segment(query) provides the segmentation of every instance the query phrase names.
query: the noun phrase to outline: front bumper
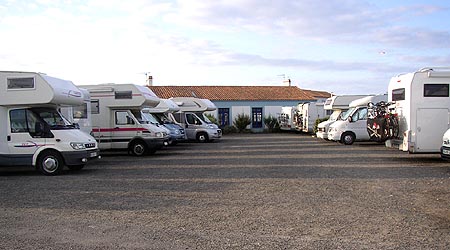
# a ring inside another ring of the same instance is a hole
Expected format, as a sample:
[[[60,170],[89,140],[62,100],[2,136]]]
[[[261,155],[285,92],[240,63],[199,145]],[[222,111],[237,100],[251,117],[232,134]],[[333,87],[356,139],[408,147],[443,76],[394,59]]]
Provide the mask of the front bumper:
[[[169,140],[169,136],[164,136],[166,137],[156,138],[145,138],[144,140],[148,147],[149,148],[153,150],[156,150],[160,149],[167,144]]]
[[[450,147],[444,146],[442,146],[440,150],[440,154],[442,159],[450,160]]]
[[[339,141],[341,138],[342,133],[338,131],[334,132],[333,131],[329,131],[328,134],[328,140],[337,141]]]
[[[99,149],[93,149],[91,150],[70,151],[68,152],[61,152],[61,154],[64,160],[65,164],[69,166],[76,165],[82,165],[87,163],[87,162],[97,158],[99,158]]]
[[[208,132],[209,139],[217,139],[222,137],[222,130],[220,129],[210,129],[206,132]]]

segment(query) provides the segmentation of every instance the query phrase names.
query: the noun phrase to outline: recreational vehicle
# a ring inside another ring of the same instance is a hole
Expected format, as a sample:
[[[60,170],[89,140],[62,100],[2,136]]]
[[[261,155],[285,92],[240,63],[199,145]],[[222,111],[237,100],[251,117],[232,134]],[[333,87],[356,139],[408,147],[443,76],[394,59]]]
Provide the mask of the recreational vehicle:
[[[424,68],[412,73],[403,74],[393,77],[390,81],[388,88],[388,98],[389,102],[394,102],[391,106],[392,112],[398,116],[399,130],[399,139],[394,139],[386,141],[386,146],[391,147],[397,147],[401,150],[412,153],[439,153],[442,142],[442,136],[449,127],[450,101],[449,91],[450,79],[450,67],[437,67],[433,68]]]
[[[207,99],[202,99],[191,97],[175,97],[170,99],[175,102],[179,106],[180,110],[179,112],[169,114],[171,119],[176,123],[185,128],[185,132],[188,139],[192,140],[196,140],[200,142],[206,142],[221,138],[222,134],[222,130],[215,124],[214,124],[205,116],[204,112],[213,111],[217,109],[215,105],[211,101]]]
[[[154,108],[146,108],[142,110],[144,115],[151,121],[159,126],[166,128],[170,136],[169,145],[174,145],[182,141],[186,140],[185,131],[181,126],[175,123],[168,118],[167,114],[177,112],[181,109],[170,99],[161,99],[160,103]]]
[[[377,103],[381,101],[387,101],[387,95],[378,95],[374,96],[368,96],[352,101],[349,105],[349,109],[345,112],[341,116],[340,120],[336,121],[330,125],[328,132],[328,140],[338,141],[346,145],[350,145],[357,141],[366,141],[370,140],[369,134],[367,130],[367,125],[368,103]]]
[[[315,123],[317,119],[320,119],[326,117],[326,112],[324,109],[324,102],[312,102],[308,103],[303,103],[298,105],[297,108],[300,115],[300,120],[299,124],[300,128],[299,130],[306,133],[313,133]]]
[[[450,160],[450,129],[448,129],[444,134],[442,140],[442,145],[440,150],[441,158],[443,159]]]
[[[292,131],[297,129],[298,117],[298,111],[296,106],[290,107],[292,106],[285,106],[287,107],[282,107],[281,112],[281,113],[278,119],[279,121],[280,129],[286,131]]]
[[[98,157],[98,148],[95,139],[91,136],[81,131],[75,126],[64,119],[58,111],[58,107],[64,105],[75,106],[83,104],[83,94],[72,82],[48,76],[42,73],[1,71],[0,76],[0,165],[14,166],[19,165],[35,166],[40,172],[46,175],[55,175],[61,172],[65,165],[72,170],[81,170],[89,160]]]
[[[169,137],[166,131],[148,121],[141,111],[144,108],[151,108],[155,107],[159,104],[160,100],[151,90],[145,87],[132,84],[102,84],[98,85],[83,85],[89,92],[91,97],[92,127],[92,133],[99,145],[100,150],[119,149],[126,149],[134,155],[141,156],[155,153],[157,150],[162,148],[164,144],[168,142]]]
[[[328,136],[327,131],[328,133],[329,126],[337,120],[338,120],[342,113],[348,110],[350,102],[368,95],[342,95],[340,96],[334,96],[327,99],[324,104],[324,108],[329,116],[329,119],[318,124],[316,135],[319,139],[320,138],[328,140]],[[333,112],[330,114],[327,112]]]

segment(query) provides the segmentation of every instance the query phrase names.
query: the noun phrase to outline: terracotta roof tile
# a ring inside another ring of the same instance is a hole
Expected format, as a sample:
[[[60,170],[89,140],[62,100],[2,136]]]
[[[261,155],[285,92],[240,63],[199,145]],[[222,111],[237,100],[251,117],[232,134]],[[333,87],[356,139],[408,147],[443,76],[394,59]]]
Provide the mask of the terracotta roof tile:
[[[213,101],[215,100],[232,101],[243,100],[247,101],[262,100],[316,100],[317,97],[312,93],[315,91],[303,90],[294,86],[148,86],[159,98],[182,97],[195,97],[209,99]],[[327,96],[331,96],[329,92]]]

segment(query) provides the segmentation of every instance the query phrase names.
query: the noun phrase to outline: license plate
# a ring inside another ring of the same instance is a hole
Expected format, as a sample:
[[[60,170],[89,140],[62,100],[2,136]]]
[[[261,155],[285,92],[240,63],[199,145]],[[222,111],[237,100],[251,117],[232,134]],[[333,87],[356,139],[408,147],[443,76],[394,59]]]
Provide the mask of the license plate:
[[[442,153],[446,155],[450,155],[450,150],[443,149]]]
[[[92,152],[91,154],[90,152],[90,157],[96,157],[97,156],[97,152]]]

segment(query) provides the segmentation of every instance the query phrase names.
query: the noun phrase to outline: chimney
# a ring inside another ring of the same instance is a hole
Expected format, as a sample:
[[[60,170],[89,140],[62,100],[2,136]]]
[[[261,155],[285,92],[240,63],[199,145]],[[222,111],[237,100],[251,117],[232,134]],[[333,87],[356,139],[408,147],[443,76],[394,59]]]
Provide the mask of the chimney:
[[[287,86],[285,85],[290,86],[291,86],[291,79],[289,78],[285,79],[283,81],[283,86]]]
[[[153,79],[152,75],[148,75],[146,82],[147,82],[147,86],[153,86]]]

